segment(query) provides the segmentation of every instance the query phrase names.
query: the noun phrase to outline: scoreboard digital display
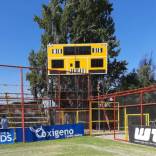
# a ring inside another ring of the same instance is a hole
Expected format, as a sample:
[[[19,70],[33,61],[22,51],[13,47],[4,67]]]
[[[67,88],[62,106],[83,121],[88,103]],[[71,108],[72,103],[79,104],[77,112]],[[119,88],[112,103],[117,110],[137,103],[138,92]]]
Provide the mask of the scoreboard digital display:
[[[80,74],[106,74],[107,72],[107,43],[92,43],[88,44],[50,44],[47,46],[48,56],[48,75],[52,75],[61,74],[65,75]]]

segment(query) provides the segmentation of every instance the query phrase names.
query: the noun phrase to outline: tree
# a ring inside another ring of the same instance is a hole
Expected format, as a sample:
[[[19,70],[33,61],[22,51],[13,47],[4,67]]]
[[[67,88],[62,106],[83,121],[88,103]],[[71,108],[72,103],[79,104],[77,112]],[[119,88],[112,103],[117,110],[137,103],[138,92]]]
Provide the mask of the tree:
[[[118,61],[116,58],[120,52],[119,43],[114,33],[115,33],[115,25],[113,19],[111,15],[113,8],[112,4],[107,0],[77,0],[79,1],[68,0],[66,5],[64,9],[64,13],[63,24],[66,28],[62,29],[67,31],[68,36],[68,40],[72,43],[96,43],[107,42],[108,44],[108,74],[102,78],[103,80],[104,89],[104,93],[110,92],[113,88],[113,90],[118,86],[120,78],[124,73],[126,69],[126,65],[127,65],[126,61]],[[94,83],[97,79],[98,82],[99,77],[95,76]]]
[[[128,74],[123,76],[121,79],[119,87],[119,90],[124,90],[135,89],[140,87],[140,83],[138,75],[136,71],[135,70],[134,68],[133,71],[129,73]]]
[[[104,92],[107,93],[115,89],[119,85],[119,81],[121,77],[124,73],[126,69],[126,65],[127,65],[126,61],[118,61],[117,58],[120,52],[119,43],[115,35],[115,25],[111,14],[113,10],[113,5],[107,0],[51,0],[48,5],[43,5],[42,16],[43,17],[35,16],[34,20],[38,23],[39,27],[44,30],[41,42],[42,42],[41,49],[41,53],[46,53],[47,44],[52,43],[95,43],[108,42],[108,74],[102,78],[104,88]],[[95,76],[93,80],[97,85],[99,77]],[[42,74],[42,79],[44,82],[45,78]],[[30,84],[33,85],[33,80]],[[37,78],[40,75],[36,75]],[[30,82],[32,80],[29,78]],[[38,62],[38,58],[36,61]]]
[[[138,68],[136,71],[135,69],[131,72],[126,75],[124,75],[121,79],[119,87],[119,90],[122,90],[135,89],[148,86],[153,84],[156,83],[155,74],[155,66],[153,62],[152,55],[150,57],[146,56],[142,59],[141,60]]]
[[[139,76],[140,86],[143,87],[148,86],[154,83],[156,83],[155,76],[155,67],[153,63],[152,54],[150,57],[146,56],[140,61],[139,69],[137,70],[138,78]]]
[[[30,83],[31,89],[30,89],[34,97],[37,98],[38,96],[42,96],[43,97],[47,92],[47,83],[46,79],[47,75],[46,67],[47,63],[46,62],[47,58],[46,57],[46,53],[44,53],[41,51],[40,51],[37,53],[34,52],[34,50],[32,50],[29,56],[29,62],[31,67],[33,67],[33,68],[29,70],[32,72],[27,73],[26,78]]]
[[[66,43],[67,41],[66,37],[64,33],[62,33],[61,25],[61,21],[63,17],[62,18],[63,10],[62,5],[63,1],[59,0],[51,0],[49,4],[47,5],[43,5],[42,8],[43,8],[42,13],[42,17],[36,16],[34,17],[34,21],[38,23],[39,27],[44,30],[44,33],[42,34],[41,45],[42,43],[42,48],[46,50],[46,48],[49,43]]]
[[[34,21],[38,23],[39,27],[44,30],[44,32],[41,37],[41,46],[40,50],[36,53],[33,51],[31,51],[28,60],[29,58],[29,63],[31,67],[36,68],[41,68],[39,69],[30,69],[32,70],[28,73],[27,74],[27,80],[29,80],[32,94],[36,97],[38,96],[36,95],[43,96],[47,94],[47,45],[50,43],[57,43],[66,42],[65,37],[63,37],[60,28],[60,22],[62,14],[62,9],[61,4],[62,2],[58,0],[54,0],[50,2],[49,5],[43,5],[42,8],[42,17],[35,16],[34,19]]]

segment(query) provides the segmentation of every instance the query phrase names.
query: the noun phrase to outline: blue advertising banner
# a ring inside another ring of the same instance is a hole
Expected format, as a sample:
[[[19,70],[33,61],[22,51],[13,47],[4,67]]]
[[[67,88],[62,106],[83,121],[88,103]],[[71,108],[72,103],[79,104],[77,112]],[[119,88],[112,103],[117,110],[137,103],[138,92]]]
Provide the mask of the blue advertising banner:
[[[33,127],[25,128],[25,141],[28,142],[38,141],[47,140],[51,140],[60,139],[69,138],[77,136],[83,136],[84,134],[84,125],[82,124],[67,124],[65,125],[46,126],[37,126]],[[22,128],[17,128],[16,131],[16,141],[18,142],[22,142]]]
[[[14,129],[0,129],[0,144],[13,144],[14,142]]]

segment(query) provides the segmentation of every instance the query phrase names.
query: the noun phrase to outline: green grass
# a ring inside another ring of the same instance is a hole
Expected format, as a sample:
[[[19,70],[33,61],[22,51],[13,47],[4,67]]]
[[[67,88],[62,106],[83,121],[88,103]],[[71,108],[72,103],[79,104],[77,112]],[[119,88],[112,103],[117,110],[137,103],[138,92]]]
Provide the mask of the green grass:
[[[48,141],[43,142],[27,143],[23,143],[11,145],[0,145],[0,155],[3,156],[53,156],[57,155],[62,156],[155,156],[156,154],[156,148],[140,145],[136,145],[127,143],[123,143],[109,140],[105,140],[101,138],[93,137],[77,137],[79,138],[66,139],[62,140]]]

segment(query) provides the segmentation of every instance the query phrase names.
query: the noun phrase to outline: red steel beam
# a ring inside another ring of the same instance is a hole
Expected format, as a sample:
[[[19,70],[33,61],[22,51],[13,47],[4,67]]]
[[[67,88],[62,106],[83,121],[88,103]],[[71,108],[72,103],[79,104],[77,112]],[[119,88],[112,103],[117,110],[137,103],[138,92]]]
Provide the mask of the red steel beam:
[[[20,72],[21,84],[21,105],[22,119],[22,128],[23,138],[23,142],[25,142],[25,130],[24,117],[24,100],[23,87],[23,68],[20,68]]]
[[[132,90],[128,90],[114,93],[106,94],[108,95],[103,95],[99,97],[100,99],[103,99],[112,97],[116,96],[117,97],[130,95],[137,94],[141,94],[141,91],[143,93],[156,91],[156,85],[152,85],[152,86],[141,88]],[[97,97],[98,96],[94,96],[90,98],[92,99],[90,100],[97,100],[99,98]]]
[[[52,69],[45,68],[46,69],[40,68],[40,67],[35,67],[35,68],[34,67],[30,67],[30,66],[5,65],[5,64],[0,64],[0,67],[7,67],[7,68],[17,68],[20,69],[20,68],[23,68],[23,69],[31,69],[32,70],[32,69],[46,70],[47,71],[48,70],[48,71],[54,71]],[[80,75],[84,75],[84,76],[87,75],[86,73],[72,73],[68,75],[72,75],[73,74],[74,75],[74,74],[80,74]],[[60,75],[62,73],[62,71],[59,71],[57,70],[57,73],[54,73],[54,76],[56,74],[56,75]],[[70,71],[66,70],[63,71],[66,73],[66,72],[69,72],[70,73]],[[66,74],[65,75],[66,75]]]

